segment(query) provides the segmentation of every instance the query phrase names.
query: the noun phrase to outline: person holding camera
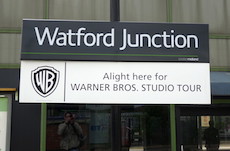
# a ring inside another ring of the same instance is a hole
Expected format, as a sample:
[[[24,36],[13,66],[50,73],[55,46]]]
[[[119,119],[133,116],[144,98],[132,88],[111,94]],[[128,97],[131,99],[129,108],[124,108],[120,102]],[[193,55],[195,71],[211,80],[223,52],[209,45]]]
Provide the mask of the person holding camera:
[[[66,112],[64,115],[64,122],[60,124],[59,123],[58,130],[58,135],[62,136],[61,137],[61,139],[60,146],[63,151],[78,151],[80,150],[81,142],[83,137],[83,133],[82,129],[79,124],[75,121],[75,119],[74,115],[70,112]]]

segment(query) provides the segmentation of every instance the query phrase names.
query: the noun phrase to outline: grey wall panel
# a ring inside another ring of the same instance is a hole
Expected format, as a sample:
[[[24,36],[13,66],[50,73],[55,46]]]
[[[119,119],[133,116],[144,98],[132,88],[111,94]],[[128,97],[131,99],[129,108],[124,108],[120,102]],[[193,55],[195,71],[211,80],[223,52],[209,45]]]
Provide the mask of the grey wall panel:
[[[230,1],[228,0],[172,0],[173,2],[173,9],[172,7],[173,13],[173,22],[195,23],[202,23],[209,24],[210,28],[210,33],[222,33],[226,34],[226,33],[230,34],[230,5]]]
[[[228,67],[229,69],[230,65],[230,39],[210,39],[210,62],[212,67]]]
[[[109,0],[70,0],[66,1],[62,0],[50,0],[49,14],[49,18],[54,19],[58,19],[77,20],[100,20],[109,21],[110,14],[109,9],[110,9],[110,5]]]
[[[20,63],[21,41],[21,35],[19,34],[0,34],[0,64],[18,64]]]
[[[126,21],[145,22],[165,22],[167,21],[166,16],[166,0],[120,0],[120,11],[121,17],[120,15],[121,21]]]
[[[21,27],[22,25],[22,19],[25,18],[42,18],[43,16],[43,8],[44,0],[1,0],[0,3],[0,28],[4,28]]]

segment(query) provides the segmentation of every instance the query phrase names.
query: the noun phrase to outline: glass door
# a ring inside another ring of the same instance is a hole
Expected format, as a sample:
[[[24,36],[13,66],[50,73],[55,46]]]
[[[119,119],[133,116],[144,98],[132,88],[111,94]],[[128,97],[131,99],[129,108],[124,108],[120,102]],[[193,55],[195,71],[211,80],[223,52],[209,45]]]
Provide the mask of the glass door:
[[[170,131],[169,110],[169,106],[165,105],[131,105],[127,106],[122,106],[121,111],[121,142],[122,140],[121,147],[122,151],[170,151],[171,148],[170,143]]]
[[[196,109],[194,108],[190,108],[182,109],[182,112],[179,121],[180,124],[178,128],[179,132],[179,149],[182,151],[229,151],[230,149],[230,107],[224,106],[226,107],[218,106],[212,106],[210,107],[199,107]]]

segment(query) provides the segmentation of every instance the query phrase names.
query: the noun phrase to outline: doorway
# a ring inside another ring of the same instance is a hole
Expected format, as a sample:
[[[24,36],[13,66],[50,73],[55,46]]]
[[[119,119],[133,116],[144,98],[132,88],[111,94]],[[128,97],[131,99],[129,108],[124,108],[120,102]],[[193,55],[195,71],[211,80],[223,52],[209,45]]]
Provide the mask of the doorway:
[[[195,106],[190,107],[188,106],[181,106],[177,111],[179,110],[180,114],[179,118],[177,119],[178,143],[177,150],[184,151],[205,151],[209,149],[209,146],[215,146],[215,151],[230,151],[230,104],[221,104],[223,105]],[[210,133],[210,128],[212,130]]]
[[[121,150],[124,151],[170,151],[171,147],[170,142],[170,129],[169,110],[169,106],[167,105],[129,105],[125,106],[122,106],[121,109]]]

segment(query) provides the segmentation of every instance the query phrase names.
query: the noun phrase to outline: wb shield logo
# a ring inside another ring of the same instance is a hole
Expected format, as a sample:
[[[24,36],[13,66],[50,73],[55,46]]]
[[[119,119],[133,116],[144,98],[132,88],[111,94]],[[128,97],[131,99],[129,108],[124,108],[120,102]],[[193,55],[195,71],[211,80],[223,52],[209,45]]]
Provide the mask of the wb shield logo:
[[[52,67],[48,66],[42,66],[37,68],[31,72],[32,84],[36,92],[43,97],[47,97],[48,96],[55,90],[57,86],[59,81],[59,77],[60,75],[59,71]]]

